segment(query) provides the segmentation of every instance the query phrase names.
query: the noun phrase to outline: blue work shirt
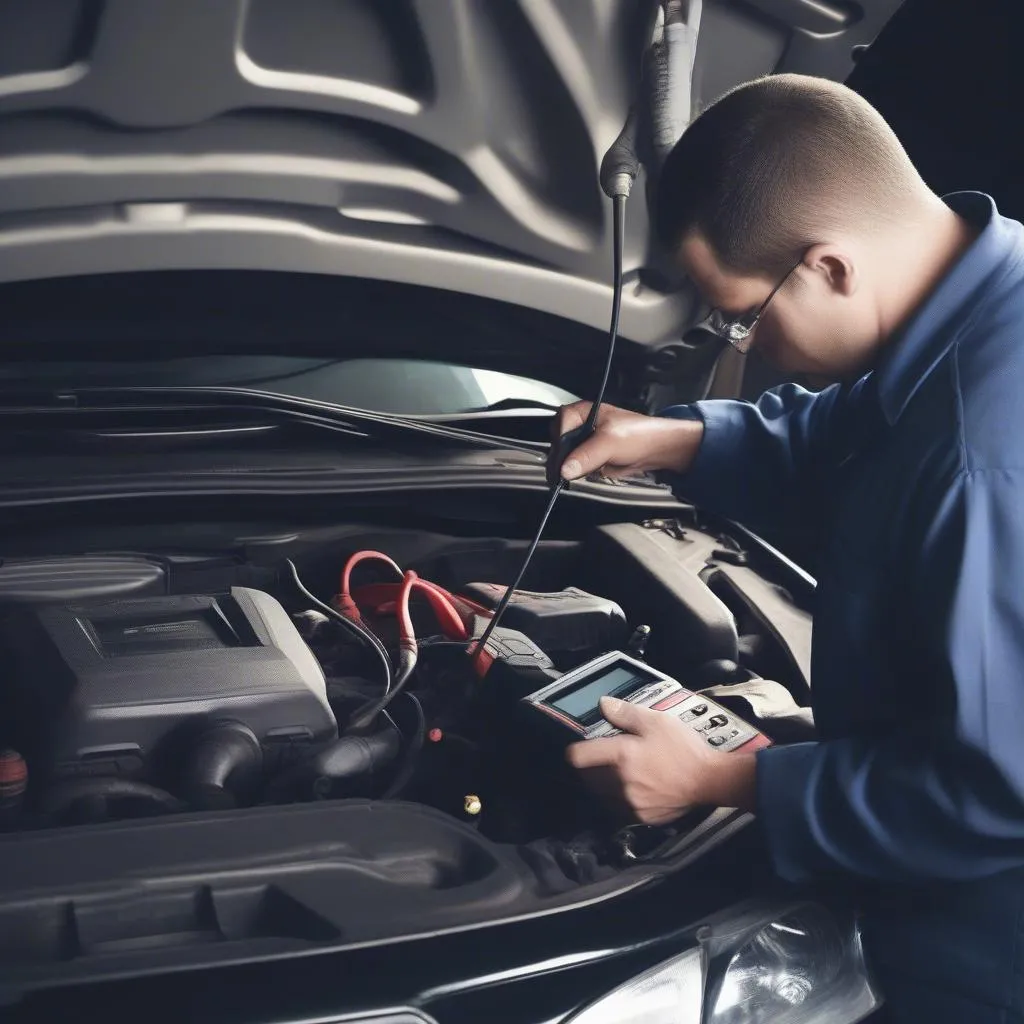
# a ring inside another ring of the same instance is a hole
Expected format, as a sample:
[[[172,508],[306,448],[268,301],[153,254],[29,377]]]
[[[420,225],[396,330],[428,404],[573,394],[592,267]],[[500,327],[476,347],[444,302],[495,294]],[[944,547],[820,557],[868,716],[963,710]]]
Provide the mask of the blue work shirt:
[[[815,393],[787,384],[752,403],[714,400],[666,410],[664,415],[701,417],[706,428],[694,466],[677,484],[684,497],[781,542],[793,535],[814,542],[817,578],[812,660],[813,705],[820,741],[767,749],[757,757],[758,814],[777,873],[791,881],[867,880],[882,897],[867,914],[866,943],[882,965],[900,963],[909,977],[933,988],[934,1007],[918,1006],[920,1020],[987,1020],[973,999],[1021,1011],[1021,922],[1024,912],[1024,227],[1000,216],[989,196],[960,192],[945,201],[980,233],[866,377]],[[949,1016],[960,997],[968,1000],[961,1016]]]

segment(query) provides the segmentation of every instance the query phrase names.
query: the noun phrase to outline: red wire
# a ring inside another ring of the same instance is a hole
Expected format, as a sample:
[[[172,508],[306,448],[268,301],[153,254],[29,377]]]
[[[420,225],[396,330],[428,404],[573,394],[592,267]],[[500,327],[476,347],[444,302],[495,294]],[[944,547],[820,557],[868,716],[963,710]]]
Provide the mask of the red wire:
[[[340,590],[335,602],[338,611],[350,619],[358,623],[362,623],[362,618],[357,605],[351,597],[350,588],[351,572],[356,565],[363,561],[370,560],[381,561],[390,566],[399,578],[403,580],[403,573],[400,567],[388,556],[380,552],[369,550],[365,550],[352,554],[344,565],[340,582]]]
[[[411,618],[410,607],[410,599],[412,591],[421,582],[414,571],[406,571],[396,604],[396,616],[399,626],[399,642],[400,646],[412,651],[417,650],[417,642]]]
[[[359,718],[361,725],[370,722],[403,687],[414,672],[418,657],[418,644],[413,625],[410,606],[413,589],[418,589],[423,592],[442,625],[456,632],[466,641],[469,635],[462,619],[454,607],[453,598],[441,588],[420,578],[411,570],[403,573],[389,557],[378,552],[362,551],[350,557],[343,569],[341,580],[341,592],[336,599],[336,605],[341,613],[358,620],[362,617],[349,591],[352,568],[361,561],[371,559],[383,561],[390,565],[402,578],[395,605],[395,613],[399,628],[399,650],[397,678],[388,693]]]
[[[344,597],[350,596],[350,581],[352,569],[361,562],[368,560],[382,561],[388,565],[400,580],[404,578],[402,569],[388,556],[380,552],[369,550],[364,550],[353,554],[347,561],[343,569],[341,580],[340,595]]]
[[[400,626],[400,637],[415,646],[416,640],[411,620],[410,603],[411,592],[415,589],[420,590],[427,599],[445,635],[455,639],[468,640],[469,634],[462,617],[454,606],[452,595],[437,585],[420,578],[413,572],[404,572],[390,557],[380,552],[367,550],[354,553],[346,562],[341,577],[341,590],[335,602],[341,612],[352,619],[361,623],[362,617],[350,591],[351,573],[354,567],[362,561],[373,560],[385,562],[401,579],[395,610]]]
[[[460,595],[454,595],[442,587],[426,580],[422,580],[423,585],[430,588],[431,594],[436,596],[428,595],[428,599],[442,624],[450,622],[453,629],[444,628],[444,632],[448,633],[454,639],[462,635],[462,630],[454,622],[456,615],[468,629],[476,617],[488,617],[490,610]],[[361,607],[367,605],[372,606],[378,615],[392,614],[401,583],[368,583],[354,587],[351,596],[353,601]],[[443,599],[444,607],[438,599]]]
[[[442,588],[428,580],[417,579],[417,586],[425,595],[444,634],[452,639],[469,640],[469,632],[463,619],[453,604],[450,595]]]

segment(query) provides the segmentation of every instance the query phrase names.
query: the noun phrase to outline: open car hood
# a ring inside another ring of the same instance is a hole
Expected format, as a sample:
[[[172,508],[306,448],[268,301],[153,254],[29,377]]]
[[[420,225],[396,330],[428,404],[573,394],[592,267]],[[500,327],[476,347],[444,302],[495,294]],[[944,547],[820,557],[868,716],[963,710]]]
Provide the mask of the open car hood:
[[[0,283],[132,271],[287,271],[412,285],[517,305],[604,332],[610,307],[611,207],[598,185],[598,166],[641,92],[641,55],[658,35],[672,43],[670,108],[651,152],[664,152],[698,108],[735,84],[771,71],[790,70],[843,79],[851,68],[855,47],[871,42],[900,0],[681,0],[661,10],[656,0],[290,0],[58,0],[0,6]],[[621,336],[640,345],[658,347],[681,337],[696,311],[685,287],[652,250],[644,194],[650,170],[642,172],[628,208]],[[671,36],[662,32],[666,17],[678,27]]]

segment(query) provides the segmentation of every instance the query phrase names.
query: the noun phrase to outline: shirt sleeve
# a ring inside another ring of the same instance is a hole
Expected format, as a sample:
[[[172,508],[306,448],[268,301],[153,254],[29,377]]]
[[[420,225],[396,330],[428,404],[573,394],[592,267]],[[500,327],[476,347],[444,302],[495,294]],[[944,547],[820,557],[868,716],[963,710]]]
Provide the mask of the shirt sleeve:
[[[767,749],[758,755],[758,810],[777,872],[791,881],[807,881],[840,872],[889,881],[970,880],[1024,865],[1024,625],[1024,470],[963,472],[936,505],[916,556],[915,578],[907,593],[920,609],[919,623],[934,633],[938,656],[935,686],[949,688],[948,711],[879,738],[855,737]]]
[[[791,384],[767,392],[755,403],[730,400],[713,400],[666,408],[660,415],[676,418],[694,418],[702,420],[705,431],[695,461],[687,473],[666,478],[676,492],[708,511],[737,521],[786,548],[786,539],[803,537],[808,519],[813,516],[813,466],[830,439],[829,424],[840,392],[837,385],[816,393]]]

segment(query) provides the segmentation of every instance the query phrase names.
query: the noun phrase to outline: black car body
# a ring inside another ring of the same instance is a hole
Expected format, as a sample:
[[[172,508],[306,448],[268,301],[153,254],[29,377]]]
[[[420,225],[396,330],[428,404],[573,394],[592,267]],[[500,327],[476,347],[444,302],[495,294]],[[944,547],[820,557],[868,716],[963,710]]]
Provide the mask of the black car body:
[[[651,242],[643,193],[667,148],[697,110],[735,83],[782,69],[842,78],[900,4],[896,1],[713,0],[659,3],[258,0],[54,2],[0,6],[0,689],[4,743],[24,758],[0,759],[0,995],[11,1019],[130,1018],[236,1021],[558,1021],[855,1022],[877,1003],[850,915],[775,885],[749,816],[716,808],[659,831],[613,820],[510,729],[495,739],[485,723],[505,722],[504,696],[474,679],[458,643],[424,647],[411,699],[391,708],[403,753],[326,789],[295,771],[328,749],[373,692],[376,653],[323,609],[350,554],[374,549],[450,590],[512,578],[546,497],[544,440],[553,403],[597,387],[610,306],[611,216],[596,170],[635,103],[644,165],[627,212],[622,342],[608,397],[637,409],[742,390],[742,367],[688,332],[702,313],[689,285]],[[544,595],[582,588],[652,629],[648,661],[678,679],[725,682],[734,668],[783,683],[798,706],[808,706],[812,578],[768,543],[681,501],[656,480],[575,484],[557,507],[525,585]],[[209,728],[259,765],[250,778],[185,786]],[[480,391],[447,392],[429,366]],[[412,768],[398,799],[383,799],[404,763]],[[655,66],[673,87],[659,92],[640,68]],[[598,650],[561,651],[560,670]],[[384,610],[378,628],[394,652],[397,640]],[[286,772],[294,789],[268,796]]]

